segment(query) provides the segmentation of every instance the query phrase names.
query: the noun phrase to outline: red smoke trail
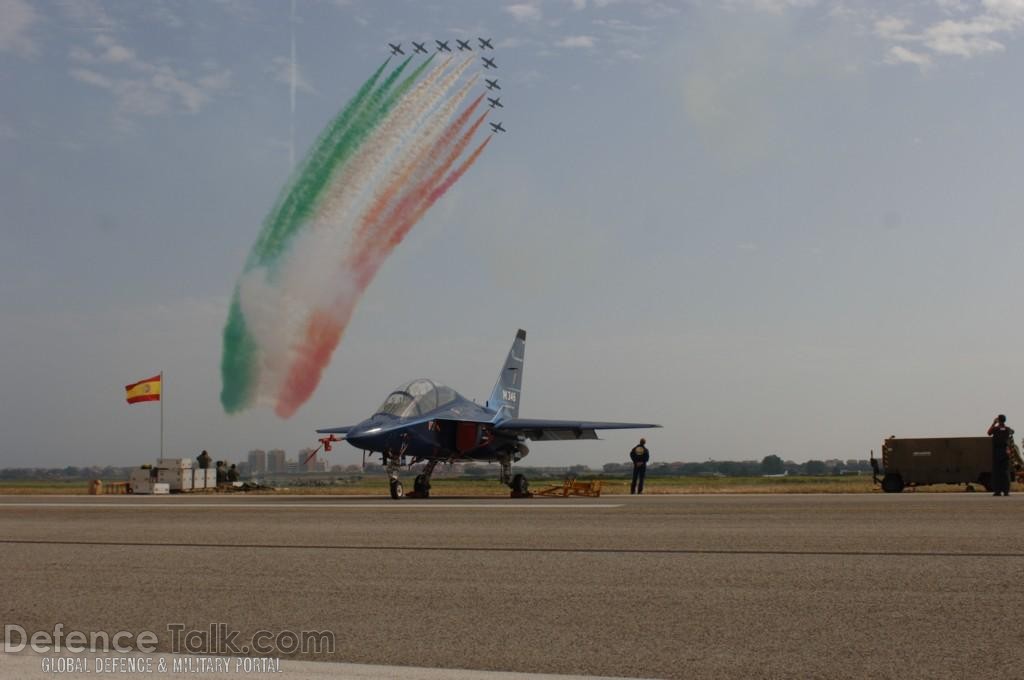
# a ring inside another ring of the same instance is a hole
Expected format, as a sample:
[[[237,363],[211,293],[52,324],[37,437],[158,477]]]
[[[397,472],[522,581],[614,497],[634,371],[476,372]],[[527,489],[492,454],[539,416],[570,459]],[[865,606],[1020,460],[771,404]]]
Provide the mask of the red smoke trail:
[[[372,251],[366,253],[367,259],[357,273],[355,288],[347,294],[337,298],[332,306],[315,310],[310,317],[306,329],[306,341],[299,356],[290,368],[278,398],[275,411],[282,418],[290,417],[309,397],[317,386],[334,350],[337,346],[352,315],[356,303],[375,273],[386,257],[431,206],[447,192],[476,161],[493,137],[489,137],[474,150],[470,156],[441,182],[423,196],[421,202],[392,232],[388,240],[374,242]]]
[[[305,342],[300,345],[299,355],[290,366],[277,400],[275,411],[281,418],[288,418],[312,395],[353,314],[355,305],[385,259],[432,205],[472,166],[490,141],[490,136],[475,149],[469,157],[445,178],[446,173],[463,153],[487,114],[483,113],[458,139],[447,155],[435,165],[427,178],[406,191],[382,222],[378,216],[388,204],[379,200],[371,209],[374,219],[361,223],[362,238],[353,244],[343,272],[354,274],[352,285],[345,294],[337,297],[331,306],[314,310],[306,323]],[[431,149],[434,154],[451,145],[456,135],[480,102],[482,95],[448,127]],[[418,165],[412,164],[404,170],[380,196],[390,202]],[[425,172],[430,165],[417,167]]]
[[[399,192],[412,181],[418,183],[423,173],[430,167],[425,160],[436,156],[444,149],[451,145],[457,132],[461,129],[478,106],[485,95],[481,94],[470,104],[462,114],[448,125],[433,145],[425,149],[403,167],[396,175],[363,217],[358,228],[355,232],[352,241],[357,250],[367,237],[375,232],[381,218]]]
[[[372,234],[362,242],[354,244],[348,264],[357,274],[358,285],[365,286],[375,274],[380,262],[374,255],[387,255],[425,211],[418,209],[429,197],[442,178],[463,153],[487,114],[483,113],[461,137],[443,160],[436,164],[428,177],[411,188],[399,199],[383,222],[376,226]],[[409,222],[411,214],[416,216],[408,227],[403,226]]]

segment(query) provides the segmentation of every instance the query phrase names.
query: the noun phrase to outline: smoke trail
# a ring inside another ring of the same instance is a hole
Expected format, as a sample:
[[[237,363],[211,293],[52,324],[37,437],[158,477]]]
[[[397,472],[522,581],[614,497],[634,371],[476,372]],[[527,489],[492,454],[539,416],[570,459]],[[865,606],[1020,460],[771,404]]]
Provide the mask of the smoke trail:
[[[289,151],[289,169],[294,168],[295,162],[295,124],[296,102],[296,78],[297,74],[296,55],[295,26],[296,0],[291,0],[290,11],[290,27],[291,49],[290,74],[290,128]]]
[[[450,69],[452,56],[426,73],[433,61],[433,54],[403,78],[411,57],[397,66],[381,81],[389,61],[385,61],[320,135],[284,188],[265,221],[234,292],[224,332],[222,404],[227,412],[235,412],[256,403],[271,403],[280,417],[290,417],[312,394],[350,319],[358,299],[388,254],[433,204],[472,166],[489,142],[489,137],[454,171],[448,172],[467,147],[487,113],[466,127],[483,98],[480,94],[455,120],[451,119],[475,82],[475,75],[449,96],[474,59],[470,58]]]

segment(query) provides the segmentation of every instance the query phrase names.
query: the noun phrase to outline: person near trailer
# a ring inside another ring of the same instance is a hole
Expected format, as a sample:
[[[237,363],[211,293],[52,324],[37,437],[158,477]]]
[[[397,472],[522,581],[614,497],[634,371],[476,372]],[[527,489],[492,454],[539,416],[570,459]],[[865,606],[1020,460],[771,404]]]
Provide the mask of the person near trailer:
[[[650,453],[646,446],[646,440],[642,437],[637,445],[630,451],[630,457],[633,463],[633,472],[631,486],[631,495],[637,495],[643,493],[644,482],[647,464],[650,459]]]
[[[197,456],[197,461],[199,469],[209,469],[212,459],[206,450],[203,450],[199,456]]]
[[[991,486],[994,496],[1008,496],[1010,483],[1009,464],[1009,445],[1014,431],[1006,425],[1006,415],[1000,414],[994,420],[987,433],[992,439],[992,461]]]

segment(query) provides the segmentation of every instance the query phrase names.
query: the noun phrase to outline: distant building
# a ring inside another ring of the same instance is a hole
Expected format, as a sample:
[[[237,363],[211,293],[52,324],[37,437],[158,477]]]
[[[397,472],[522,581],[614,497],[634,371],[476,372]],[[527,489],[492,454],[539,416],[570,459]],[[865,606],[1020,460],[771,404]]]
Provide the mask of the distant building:
[[[267,455],[265,451],[257,449],[258,450],[251,450],[248,454],[248,472],[253,475],[265,473],[267,470]]]
[[[285,463],[285,471],[289,474],[294,474],[300,471],[298,461],[288,459]]]
[[[275,449],[268,452],[267,457],[267,471],[273,473],[282,473],[287,471],[286,462],[286,454],[284,450],[279,449]]]
[[[324,462],[320,460],[314,449],[310,448],[301,449],[298,455],[299,472],[314,472],[323,471],[324,467]]]

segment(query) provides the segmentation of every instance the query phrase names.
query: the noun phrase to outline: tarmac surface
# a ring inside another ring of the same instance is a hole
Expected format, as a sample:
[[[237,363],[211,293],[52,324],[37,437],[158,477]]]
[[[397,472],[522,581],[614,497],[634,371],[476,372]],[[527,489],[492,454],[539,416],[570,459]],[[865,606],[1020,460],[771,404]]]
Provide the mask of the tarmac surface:
[[[7,575],[0,606],[3,621],[28,631],[63,631],[156,633],[158,652],[211,653],[225,649],[172,649],[172,626],[213,647],[221,630],[235,632],[238,645],[251,643],[256,632],[326,631],[334,635],[334,648],[269,654],[284,659],[392,666],[375,677],[411,677],[393,666],[634,677],[705,678],[1022,677],[1024,538],[1024,494],[999,499],[983,493],[903,495],[739,495],[608,497],[597,499],[402,499],[317,496],[147,497],[0,497],[0,570]],[[22,654],[0,657],[0,669],[33,658]]]

